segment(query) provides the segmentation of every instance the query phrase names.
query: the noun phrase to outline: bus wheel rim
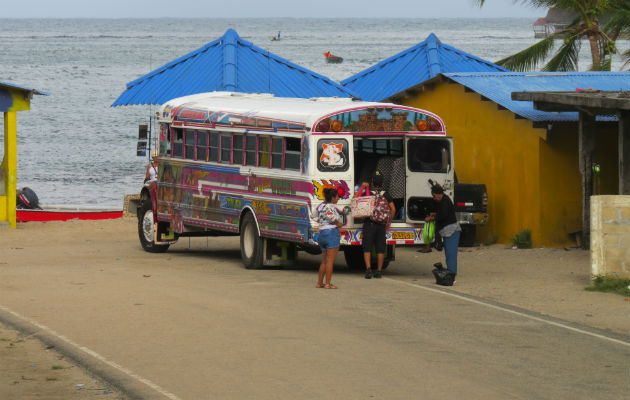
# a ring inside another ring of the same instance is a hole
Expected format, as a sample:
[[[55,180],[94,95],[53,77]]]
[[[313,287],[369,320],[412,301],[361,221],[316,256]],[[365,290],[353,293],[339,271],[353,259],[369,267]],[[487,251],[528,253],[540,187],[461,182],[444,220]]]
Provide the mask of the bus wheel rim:
[[[154,238],[154,228],[153,215],[152,210],[147,210],[144,215],[143,218],[143,233],[144,237],[147,242],[153,242]]]

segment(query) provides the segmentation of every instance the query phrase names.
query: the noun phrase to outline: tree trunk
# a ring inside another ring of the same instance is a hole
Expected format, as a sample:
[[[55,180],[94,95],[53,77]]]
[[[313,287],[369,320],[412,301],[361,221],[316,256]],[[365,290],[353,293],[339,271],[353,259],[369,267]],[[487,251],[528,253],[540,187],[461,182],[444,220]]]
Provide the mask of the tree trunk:
[[[588,38],[590,46],[592,59],[592,65],[594,69],[599,69],[603,60],[603,51],[604,47],[600,41],[601,38],[597,35],[593,33],[589,33]]]

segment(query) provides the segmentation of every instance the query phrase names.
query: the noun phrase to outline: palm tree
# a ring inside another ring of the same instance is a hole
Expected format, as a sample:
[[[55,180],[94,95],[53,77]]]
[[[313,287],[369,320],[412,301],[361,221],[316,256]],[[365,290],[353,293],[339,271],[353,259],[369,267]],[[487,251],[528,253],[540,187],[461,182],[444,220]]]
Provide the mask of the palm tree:
[[[559,49],[543,67],[542,71],[574,71],[578,69],[578,57],[583,38],[589,41],[592,61],[591,70],[611,70],[612,55],[617,51],[614,39],[627,28],[630,23],[629,18],[617,17],[623,10],[628,11],[628,0],[514,0],[529,4],[538,8],[556,8],[569,11],[577,16],[566,29],[561,32],[555,32],[533,45],[515,54],[495,62],[511,70],[521,71],[532,70],[539,64],[545,60],[554,48],[556,39],[563,39]],[[610,22],[615,21],[616,25],[604,28],[600,25],[600,18],[609,18]],[[476,4],[482,7],[486,0],[472,0]],[[612,31],[612,37],[608,34]]]
[[[621,36],[626,38],[630,37],[630,1],[618,1],[614,6],[614,11],[610,19],[605,25],[604,30],[610,34],[612,40],[615,40]],[[622,53],[622,59],[625,59],[624,67],[630,66],[630,49]]]

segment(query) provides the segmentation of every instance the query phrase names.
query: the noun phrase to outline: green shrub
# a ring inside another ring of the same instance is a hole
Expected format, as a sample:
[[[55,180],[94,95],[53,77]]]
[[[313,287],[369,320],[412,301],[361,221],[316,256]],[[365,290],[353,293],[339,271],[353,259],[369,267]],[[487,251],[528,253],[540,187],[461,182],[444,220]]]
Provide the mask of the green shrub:
[[[630,298],[630,290],[627,285],[630,285],[630,279],[626,279],[615,277],[597,276],[593,279],[592,286],[586,287],[585,290],[590,291],[609,292],[619,294]]]
[[[511,240],[514,246],[518,247],[516,248],[528,249],[532,247],[531,236],[531,232],[529,229],[525,229],[514,236]]]

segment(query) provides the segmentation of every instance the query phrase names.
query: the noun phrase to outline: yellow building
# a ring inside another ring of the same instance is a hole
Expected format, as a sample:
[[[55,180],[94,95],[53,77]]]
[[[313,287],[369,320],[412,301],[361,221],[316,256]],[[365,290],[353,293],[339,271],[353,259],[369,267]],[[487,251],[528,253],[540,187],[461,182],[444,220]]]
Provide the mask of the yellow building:
[[[440,116],[447,125],[447,133],[454,138],[455,168],[461,182],[486,184],[489,198],[487,225],[478,230],[478,241],[495,239],[504,244],[525,228],[531,230],[533,246],[561,246],[575,243],[572,233],[582,230],[582,180],[578,164],[578,113],[554,113],[534,110],[531,102],[519,102],[511,100],[511,92],[535,90],[574,90],[579,85],[606,89],[610,87],[629,87],[630,73],[564,73],[560,74],[514,73],[452,73],[440,75],[414,88],[390,97],[394,102],[430,110]],[[616,194],[618,189],[618,176],[617,123],[614,118],[603,118],[598,123],[593,162],[599,164],[601,171],[594,190],[600,194]]]
[[[16,228],[16,192],[17,170],[17,112],[30,110],[30,103],[33,94],[46,94],[36,90],[11,84],[0,82],[0,110],[3,114],[4,128],[4,136],[3,138],[4,150],[2,162],[0,165],[0,223],[8,224],[10,228]]]
[[[590,72],[538,73],[492,72],[444,73],[440,60],[452,60],[443,45],[439,44],[427,52],[433,76],[412,85],[414,74],[409,71],[411,49],[341,82],[366,100],[387,101],[428,110],[440,116],[446,124],[448,135],[454,138],[454,165],[460,183],[485,183],[488,193],[488,223],[477,230],[477,241],[509,243],[514,236],[525,229],[531,230],[533,246],[562,246],[576,244],[575,234],[582,231],[582,178],[579,167],[578,112],[552,112],[535,110],[531,101],[516,101],[511,99],[511,92],[534,91],[574,91],[579,88],[596,88],[602,90],[630,90],[630,72]],[[597,130],[592,160],[600,165],[601,174],[594,181],[594,194],[616,194],[618,189],[618,124],[615,116],[597,116]],[[459,68],[489,68],[475,57],[460,53]],[[396,64],[401,64],[404,69],[395,70]]]

